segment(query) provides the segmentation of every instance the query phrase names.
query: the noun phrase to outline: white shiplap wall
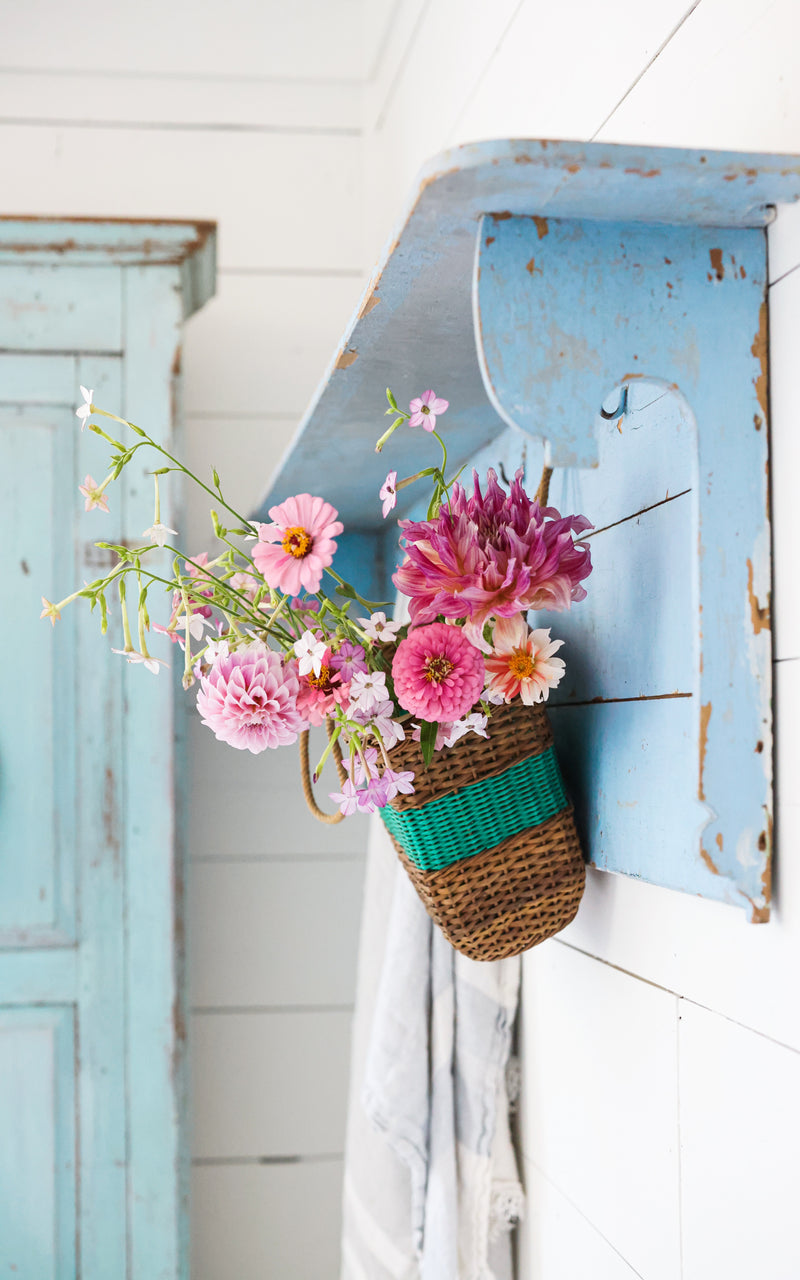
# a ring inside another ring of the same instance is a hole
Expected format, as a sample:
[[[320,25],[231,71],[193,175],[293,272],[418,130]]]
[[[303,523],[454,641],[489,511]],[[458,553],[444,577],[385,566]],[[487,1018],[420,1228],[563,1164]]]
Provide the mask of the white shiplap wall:
[[[777,896],[771,925],[756,928],[733,909],[592,871],[579,917],[566,933],[525,957],[522,1009],[523,1102],[520,1136],[530,1216],[520,1241],[519,1280],[750,1280],[757,1275],[784,1280],[800,1277],[796,1208],[800,1191],[800,814],[800,612],[793,525],[800,475],[800,377],[796,352],[800,321],[800,212],[784,211],[770,233],[770,280],[777,755]],[[597,138],[608,141],[800,152],[800,10],[794,0],[682,0],[539,3],[535,0],[399,0],[392,39],[367,95],[367,240],[374,257],[421,162],[448,144],[505,136]]]
[[[34,0],[21,6],[0,0],[0,205],[3,213],[216,219],[219,225],[218,295],[187,325],[184,357],[187,455],[196,471],[216,465],[235,505],[252,509],[317,383],[363,284],[366,262],[362,233],[363,150],[361,112],[362,84],[386,36],[387,6],[375,4],[362,24],[362,0],[234,0],[226,5],[148,0],[110,7],[97,0]],[[192,1280],[320,1280],[337,1275],[344,1117],[363,861],[363,822],[325,829],[306,815],[293,750],[256,757],[221,746],[197,720],[189,697],[189,879],[194,1157],[192,1234]],[[206,508],[190,499],[182,543],[192,555],[210,545]]]

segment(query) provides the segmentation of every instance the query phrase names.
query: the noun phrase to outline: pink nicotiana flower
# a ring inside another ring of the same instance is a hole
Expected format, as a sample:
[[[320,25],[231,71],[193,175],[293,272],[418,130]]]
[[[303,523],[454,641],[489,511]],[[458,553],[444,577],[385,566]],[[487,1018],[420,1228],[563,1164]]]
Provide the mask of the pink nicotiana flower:
[[[335,802],[339,807],[340,811],[345,817],[350,816],[358,811],[358,792],[354,783],[349,778],[344,781],[341,793],[329,793],[329,798]]]
[[[396,493],[397,470],[389,472],[379,492],[379,497],[382,501],[382,509],[383,519],[387,518],[390,512],[395,508],[397,500]]]
[[[435,751],[439,751],[447,745],[447,739],[453,727],[452,723],[447,721],[440,721],[437,725],[437,733],[434,747]],[[421,739],[421,726],[415,723],[412,733],[412,740],[419,742]]]
[[[343,531],[343,525],[337,519],[337,511],[320,497],[301,493],[268,510],[272,523],[258,524],[258,541],[253,549],[253,561],[269,586],[290,595],[297,595],[301,587],[311,594],[319,589],[324,569],[331,564],[337,548],[334,538]]]
[[[392,799],[398,794],[412,794],[415,789],[413,785],[415,774],[411,771],[394,771],[388,768],[383,773],[383,781],[387,788],[388,801]]]
[[[470,640],[485,652],[491,651],[483,636],[484,625],[493,617],[510,617],[532,608],[561,610],[584,598],[587,592],[580,584],[591,572],[591,557],[587,542],[574,541],[573,535],[592,527],[584,516],[561,517],[557,509],[541,507],[529,499],[522,486],[522,470],[517,472],[508,494],[498,485],[495,471],[489,470],[485,496],[481,492],[476,472],[472,497],[458,484],[454,485],[449,506],[445,504],[435,519],[418,522],[401,521],[406,559],[392,577],[397,588],[410,598],[409,612],[414,626],[431,622],[439,615],[466,620],[465,629]]]
[[[403,624],[395,622],[388,622],[383,612],[375,612],[368,618],[361,617],[357,619],[367,636],[373,640],[385,643],[392,643],[395,639],[397,633]]]
[[[372,704],[368,707],[350,706],[347,713],[348,719],[364,728],[377,730],[384,747],[387,751],[405,738],[405,732],[401,724],[394,718],[395,706],[391,700],[387,698]],[[344,734],[346,741],[348,735]]]
[[[188,576],[195,580],[208,582],[211,576],[207,569],[208,561],[208,554],[204,552],[184,561],[184,567]],[[213,610],[210,606],[203,603],[203,599],[213,598],[213,586],[205,589],[193,589],[188,598],[191,613],[197,613],[207,619],[211,618]],[[183,608],[183,602],[180,592],[173,592],[173,614]]]
[[[466,715],[480,696],[484,683],[485,675],[483,655],[470,643],[461,627],[437,622],[412,630],[399,645],[393,660],[392,672],[397,700],[406,710],[430,722],[455,721]]]
[[[411,414],[408,425],[412,427],[421,426],[427,431],[431,432],[435,429],[437,416],[443,414],[449,408],[449,401],[436,396],[434,390],[426,390],[421,396],[414,399],[410,402],[409,408]]]
[[[564,674],[565,664],[563,660],[553,656],[563,644],[562,640],[551,641],[549,629],[529,630],[523,617],[519,615],[510,619],[499,618],[493,630],[493,651],[486,659],[487,684],[490,689],[501,694],[505,702],[509,702],[518,694],[525,705],[531,705],[548,699],[550,689],[557,686]]]
[[[89,511],[95,508],[107,513],[109,512],[108,502],[105,493],[97,484],[91,475],[87,474],[83,484],[78,486],[80,493],[84,495],[85,499],[85,511]]]
[[[298,679],[290,665],[285,667],[278,654],[270,650],[262,642],[255,642],[226,655],[219,655],[207,675],[201,676],[197,704],[203,723],[210,727],[217,738],[237,748],[256,754],[266,749],[294,743],[304,724],[297,707]]]

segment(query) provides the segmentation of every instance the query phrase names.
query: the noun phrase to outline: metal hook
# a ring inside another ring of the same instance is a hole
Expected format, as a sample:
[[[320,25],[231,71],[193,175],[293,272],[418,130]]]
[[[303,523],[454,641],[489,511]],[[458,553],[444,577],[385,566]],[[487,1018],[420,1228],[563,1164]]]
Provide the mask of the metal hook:
[[[627,384],[623,384],[620,394],[619,404],[616,410],[612,412],[607,412],[604,408],[600,407],[600,415],[603,419],[611,421],[618,419],[626,414],[628,407],[628,393],[629,389]]]

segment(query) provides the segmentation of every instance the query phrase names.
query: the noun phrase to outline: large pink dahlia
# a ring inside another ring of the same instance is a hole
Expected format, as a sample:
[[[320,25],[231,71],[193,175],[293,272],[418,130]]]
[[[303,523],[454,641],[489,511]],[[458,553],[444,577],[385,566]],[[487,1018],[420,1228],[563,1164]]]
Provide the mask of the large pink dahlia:
[[[460,627],[437,622],[412,630],[399,645],[393,660],[392,673],[397,700],[409,712],[431,722],[454,721],[466,715],[481,695],[485,673],[483,656],[469,641]]]
[[[291,667],[285,668],[278,654],[270,650],[259,641],[217,658],[208,674],[200,678],[197,705],[203,723],[211,728],[217,738],[239,749],[245,749],[255,754],[263,750],[293,743],[305,723],[297,708],[298,680]]]
[[[490,617],[509,617],[532,608],[561,610],[584,598],[587,592],[580,584],[592,571],[588,544],[575,541],[572,535],[593,527],[584,516],[561,517],[559,512],[529,499],[522,485],[522,470],[517,471],[508,495],[498,484],[495,471],[489,469],[485,496],[474,471],[474,490],[471,498],[458,483],[454,487],[449,510],[446,503],[433,521],[400,521],[406,558],[392,577],[397,588],[410,598],[409,613],[414,624],[432,622],[438,615],[466,620],[466,632],[473,644],[488,652],[482,629]]]
[[[312,594],[319,589],[324,568],[331,564],[337,547],[334,537],[343,532],[343,524],[337,520],[337,511],[320,497],[301,493],[268,510],[272,523],[258,524],[258,541],[253,550],[253,560],[269,586],[290,595],[297,595],[301,588]]]

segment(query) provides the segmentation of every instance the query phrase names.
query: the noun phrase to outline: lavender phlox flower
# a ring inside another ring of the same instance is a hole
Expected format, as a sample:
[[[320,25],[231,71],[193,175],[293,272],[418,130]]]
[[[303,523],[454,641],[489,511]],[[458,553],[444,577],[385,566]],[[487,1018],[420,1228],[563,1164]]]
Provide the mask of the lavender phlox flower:
[[[338,649],[331,657],[331,667],[340,673],[343,682],[350,682],[355,672],[364,672],[368,670],[363,646],[344,639]]]

